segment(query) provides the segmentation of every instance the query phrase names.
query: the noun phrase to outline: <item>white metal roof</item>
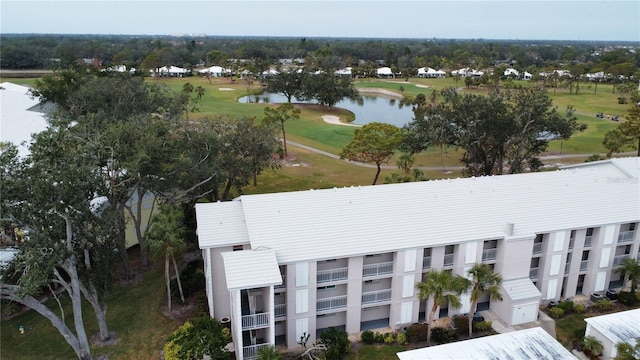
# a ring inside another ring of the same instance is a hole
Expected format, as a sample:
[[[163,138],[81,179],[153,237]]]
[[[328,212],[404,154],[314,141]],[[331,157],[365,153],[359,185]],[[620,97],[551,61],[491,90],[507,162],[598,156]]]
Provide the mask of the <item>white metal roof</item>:
[[[640,309],[631,310],[599,316],[587,318],[585,320],[588,324],[600,332],[606,337],[611,340],[613,344],[624,342],[634,343],[635,339],[640,338]]]
[[[218,202],[216,207],[201,203],[196,204],[197,233],[199,238],[199,244],[200,248],[215,247],[230,245],[237,245],[250,242],[244,218],[242,203],[239,201],[229,201],[227,202]]]
[[[40,112],[38,99],[32,98],[28,87],[7,82],[0,83],[0,127],[0,141],[14,143],[18,148],[19,156],[24,157],[28,154],[28,144],[31,140],[32,134],[40,132],[46,129],[47,125],[44,113]],[[24,141],[26,145],[21,145]]]
[[[399,360],[425,360],[436,359],[440,360],[449,359],[483,359],[544,360],[577,359],[570,352],[540,327],[528,329],[452,343],[406,351],[397,353]]]
[[[554,231],[592,227],[606,224],[636,222],[640,220],[639,158],[618,161],[627,165],[624,172],[609,162],[603,162],[596,166],[580,167],[559,171],[408,183],[241,196],[231,205],[224,203],[197,204],[200,247],[208,247],[241,242],[249,239],[252,248],[263,247],[274,249],[280,263],[344,257],[480,240],[504,238],[506,223],[514,223],[514,236]],[[225,230],[219,234],[209,221],[222,222],[219,227]],[[225,213],[229,209],[242,218]],[[230,228],[235,226],[247,227],[243,229]],[[239,236],[235,240],[228,236]]]
[[[520,279],[516,279],[502,282],[502,286],[505,290],[507,294],[513,301],[529,299],[533,298],[538,299],[541,297],[541,293],[529,278],[524,278]]]
[[[282,284],[282,280],[274,250],[268,249],[253,249],[240,251],[226,252],[222,253],[228,290],[247,289],[272,285],[278,285]]]

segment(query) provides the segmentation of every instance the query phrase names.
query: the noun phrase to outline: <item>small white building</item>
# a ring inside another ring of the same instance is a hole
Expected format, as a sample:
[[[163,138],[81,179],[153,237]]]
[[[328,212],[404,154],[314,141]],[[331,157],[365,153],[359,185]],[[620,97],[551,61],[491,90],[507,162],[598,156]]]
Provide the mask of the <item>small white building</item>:
[[[231,69],[220,67],[222,66],[212,66],[207,68],[199,70],[198,73],[202,75],[207,75],[211,77],[219,77],[230,76],[232,72]]]
[[[593,336],[603,344],[603,359],[609,359],[614,358],[617,354],[616,344],[626,342],[634,345],[637,338],[640,338],[640,309],[632,310],[614,313],[584,319],[587,324],[585,336]]]
[[[577,358],[540,327],[478,338],[401,352],[397,353],[399,360],[406,360],[483,359],[553,360],[568,359],[574,360]]]

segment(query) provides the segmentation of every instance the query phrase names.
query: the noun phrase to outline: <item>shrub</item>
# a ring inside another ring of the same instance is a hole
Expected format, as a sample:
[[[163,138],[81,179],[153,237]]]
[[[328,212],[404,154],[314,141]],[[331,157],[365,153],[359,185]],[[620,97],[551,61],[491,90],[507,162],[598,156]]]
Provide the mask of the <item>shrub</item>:
[[[558,307],[562,309],[564,312],[566,314],[574,311],[574,309],[575,305],[573,301],[563,301],[558,304]]]
[[[403,345],[407,344],[407,335],[406,337],[405,333],[399,333],[397,336],[397,342],[399,345]]]
[[[389,333],[385,336],[384,341],[384,343],[389,345],[394,343],[395,340],[394,337],[393,333]]]
[[[384,343],[384,334],[377,332],[373,337],[374,341],[378,344],[380,344]]]
[[[603,300],[599,300],[594,303],[595,308],[599,310],[600,311],[608,311],[612,309],[612,304],[610,300],[606,299],[601,299]]]
[[[620,292],[618,296],[618,301],[623,304],[630,306],[634,305],[638,302],[636,297],[633,293],[629,292]]]
[[[365,344],[373,344],[375,341],[375,337],[374,333],[370,330],[365,330],[367,331],[362,332],[361,337],[362,342]]]
[[[585,306],[582,304],[576,303],[578,304],[574,304],[574,311],[579,314],[581,314],[585,312]]]
[[[337,360],[342,359],[343,356],[349,352],[350,348],[350,342],[348,338],[348,334],[344,331],[333,328],[329,328],[328,330],[321,333],[320,338],[320,342],[324,344],[327,349],[325,355],[327,360]]]
[[[443,327],[434,327],[432,330],[431,336],[433,340],[439,343],[445,343],[450,342],[456,339],[456,335],[454,329]]]
[[[427,334],[428,328],[426,324],[420,324],[416,323],[408,327],[406,331],[406,335],[409,342],[414,343],[427,340]]]
[[[474,323],[474,328],[478,331],[487,331],[491,329],[492,327],[492,322],[490,321],[480,321],[482,322],[478,322]]]
[[[557,319],[558,318],[562,317],[564,314],[564,310],[561,308],[557,306],[549,310],[550,316]]]

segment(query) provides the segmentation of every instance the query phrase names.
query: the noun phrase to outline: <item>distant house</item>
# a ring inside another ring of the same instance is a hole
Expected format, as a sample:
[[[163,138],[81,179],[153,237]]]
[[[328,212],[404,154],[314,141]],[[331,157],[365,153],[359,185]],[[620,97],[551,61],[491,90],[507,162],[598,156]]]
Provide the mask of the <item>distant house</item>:
[[[399,360],[464,359],[529,359],[544,360],[577,359],[566,348],[540,327],[522,330],[446,344],[416,349],[397,353]]]
[[[584,319],[587,324],[585,332],[585,336],[593,336],[603,344],[603,359],[609,359],[614,358],[617,354],[616,343],[626,342],[635,345],[636,339],[640,338],[640,309],[632,310],[588,318]]]
[[[168,66],[163,66],[163,67],[155,69],[156,70],[149,70],[152,74],[154,77],[157,73],[157,76],[168,77],[183,77],[187,76],[190,72],[190,70],[174,66],[166,67]]]
[[[447,73],[441,70],[436,70],[432,68],[428,67],[429,68],[423,67],[418,69],[418,77],[423,78],[445,78]]]
[[[392,71],[389,67],[381,67],[376,70],[376,74],[378,78],[392,78],[395,76],[394,75]]]
[[[232,73],[231,69],[224,68],[220,66],[211,66],[211,67],[199,70],[198,73],[202,75],[207,75],[211,77],[223,77],[230,76]]]

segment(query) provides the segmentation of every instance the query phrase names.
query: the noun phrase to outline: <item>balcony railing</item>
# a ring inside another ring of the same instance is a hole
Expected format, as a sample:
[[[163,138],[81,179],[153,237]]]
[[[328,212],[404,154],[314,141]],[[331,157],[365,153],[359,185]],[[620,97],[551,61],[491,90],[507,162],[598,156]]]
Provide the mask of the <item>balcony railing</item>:
[[[269,326],[269,317],[270,313],[266,312],[267,313],[261,313],[250,315],[246,315],[242,316],[242,329],[245,330],[255,329]]]
[[[384,262],[382,263],[363,265],[363,277],[377,276],[380,275],[389,274],[393,272],[393,262]]]
[[[592,241],[593,236],[592,235],[590,236],[586,236],[585,239],[584,245],[585,249],[587,247],[591,247]]]
[[[274,307],[274,316],[277,318],[286,316],[286,304],[276,304]]]
[[[262,343],[264,344],[260,344],[248,346],[243,347],[243,358],[248,360],[256,358],[258,353],[262,348],[271,346],[273,345],[266,343]]]
[[[582,261],[581,262],[580,267],[580,271],[586,271],[588,266],[588,260],[584,260]]]
[[[454,254],[445,254],[444,257],[444,266],[452,266],[454,261]]]
[[[542,251],[542,243],[534,243],[533,248],[533,254],[540,254]]]
[[[327,298],[319,299],[316,302],[316,310],[319,311],[329,310],[346,307],[347,303],[347,295],[342,295],[344,296],[339,296]]]
[[[618,242],[619,243],[629,242],[633,241],[635,233],[635,230],[630,230],[628,231],[622,231],[619,233]]]
[[[383,302],[391,300],[391,289],[388,289],[384,290],[374,291],[370,292],[366,292],[362,294],[362,305],[367,304]]]
[[[422,267],[423,269],[427,269],[431,268],[431,257],[425,257],[423,258]]]
[[[342,268],[332,269],[326,270],[322,270],[317,272],[317,283],[322,283],[334,281],[345,280],[348,278],[348,270],[347,266]]]
[[[282,279],[282,284],[280,285],[276,285],[275,284],[274,289],[278,289],[285,288],[286,286],[286,277],[285,275],[281,275]]]
[[[629,257],[628,253],[623,255],[615,256],[613,262],[613,266],[621,266],[625,258]]]
[[[496,260],[497,253],[497,249],[493,248],[494,249],[487,249],[483,250],[482,257],[482,261],[489,261]]]
[[[535,267],[537,268],[530,268],[529,278],[537,278],[538,276],[538,272],[539,268]]]

